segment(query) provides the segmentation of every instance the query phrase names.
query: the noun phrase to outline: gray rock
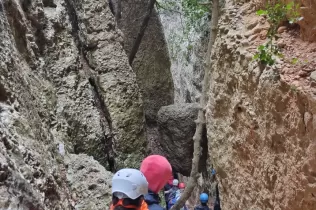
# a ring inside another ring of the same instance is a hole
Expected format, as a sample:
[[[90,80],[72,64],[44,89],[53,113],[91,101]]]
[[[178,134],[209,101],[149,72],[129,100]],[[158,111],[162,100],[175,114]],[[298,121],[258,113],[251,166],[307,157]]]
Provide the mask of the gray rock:
[[[85,0],[80,2],[74,1],[72,5],[67,6],[76,10],[77,17],[71,12],[72,25],[80,24],[80,31],[75,27],[72,28],[79,40],[81,41],[85,51],[81,56],[81,65],[79,69],[89,80],[93,94],[94,104],[99,115],[100,121],[93,117],[83,124],[84,130],[90,130],[89,127],[95,127],[90,122],[94,121],[99,124],[102,132],[88,133],[87,137],[98,140],[93,147],[81,147],[89,149],[87,153],[94,156],[97,160],[106,159],[109,163],[111,170],[127,166],[132,167],[137,167],[145,152],[147,142],[144,133],[144,123],[143,104],[137,83],[135,74],[129,65],[126,54],[120,43],[122,38],[106,1],[95,1]],[[86,116],[83,114],[79,119],[85,119]],[[85,109],[81,109],[78,113],[84,113]],[[84,136],[81,140],[88,142]]]
[[[137,167],[144,154],[146,143],[144,132],[144,121],[143,104],[135,75],[128,63],[126,55],[121,45],[122,37],[116,26],[106,1],[85,0],[81,1],[45,1],[39,0],[18,2],[8,0],[0,2],[0,149],[0,209],[16,209],[63,210],[72,209],[71,190],[81,192],[80,189],[68,188],[63,161],[57,149],[58,143],[64,143],[66,152],[87,153],[111,170],[127,166]],[[100,209],[102,199],[87,191],[87,193],[95,203],[89,210]],[[77,178],[87,175],[78,171]],[[86,165],[96,165],[96,161],[92,161]],[[83,201],[77,205],[89,205]],[[98,169],[104,174],[106,169]]]
[[[145,112],[147,121],[154,122],[157,120],[157,113],[160,107],[168,105],[173,103],[174,95],[174,86],[170,66],[171,66],[168,49],[160,19],[155,9],[154,8],[149,23],[132,66],[137,78],[138,84],[142,91]],[[122,1],[122,19],[120,20],[118,25],[124,34],[124,48],[129,55],[147,10],[147,6],[148,0],[141,0],[137,1],[133,0]]]
[[[45,111],[41,111],[40,117],[47,122],[53,135],[58,141],[62,141],[69,145],[70,150],[76,153],[86,153],[93,156],[110,170],[139,162],[144,151],[135,152],[134,147],[143,148],[146,143],[144,132],[144,121],[142,100],[140,94],[135,75],[128,63],[126,55],[120,43],[122,38],[120,33],[115,27],[115,22],[106,2],[90,1],[56,1],[58,10],[49,8],[42,4],[41,0],[37,0],[38,4],[30,4],[26,14],[19,9],[17,15],[23,16],[21,23],[27,31],[20,32],[21,36],[12,37],[7,39],[8,49],[14,50],[15,41],[25,45],[18,44],[17,53],[22,55],[23,66],[17,68],[26,68],[23,74],[24,88],[28,88],[35,93],[32,98],[35,103],[42,103]],[[33,25],[28,24],[27,18],[38,19],[37,25],[40,29],[45,28],[40,34],[33,34]],[[20,30],[21,26],[11,25],[12,30]],[[5,13],[12,18],[16,18],[15,13]],[[94,8],[95,12],[91,13],[84,8]],[[35,43],[35,48],[29,40],[39,40]],[[16,86],[16,81],[10,80],[12,86]],[[5,5],[4,10],[10,10],[9,5]],[[18,10],[19,5],[13,6]],[[15,59],[17,55],[10,56]],[[34,69],[34,72],[26,69]]]
[[[106,170],[95,160],[90,155],[90,157],[84,154],[76,155],[72,154],[65,157],[65,164],[67,167],[67,180],[69,184],[70,189],[72,193],[72,197],[75,205],[74,205],[76,209],[81,210],[87,209],[100,210],[108,209],[110,205],[111,199],[111,185],[112,173]]]
[[[163,107],[159,110],[158,115],[158,123],[160,136],[159,143],[163,149],[163,153],[168,159],[175,170],[186,176],[190,175],[193,153],[193,135],[194,135],[196,126],[195,121],[197,119],[197,115],[199,106],[197,103],[187,103],[185,104],[175,104]]]
[[[159,9],[159,13],[168,45],[169,52],[171,59],[171,69],[174,82],[175,96],[175,103],[189,103],[198,102],[201,92],[201,86],[204,75],[205,55],[206,51],[207,51],[209,31],[209,22],[206,14],[201,18],[197,19],[192,23],[192,17],[185,12],[181,15],[176,12],[171,12],[171,10],[184,11],[187,9],[182,0],[173,0],[171,5],[169,0],[161,0],[161,5],[169,5],[170,10]],[[187,30],[191,32],[186,32]]]
[[[316,71],[313,71],[310,76],[311,80],[315,82],[316,82]]]

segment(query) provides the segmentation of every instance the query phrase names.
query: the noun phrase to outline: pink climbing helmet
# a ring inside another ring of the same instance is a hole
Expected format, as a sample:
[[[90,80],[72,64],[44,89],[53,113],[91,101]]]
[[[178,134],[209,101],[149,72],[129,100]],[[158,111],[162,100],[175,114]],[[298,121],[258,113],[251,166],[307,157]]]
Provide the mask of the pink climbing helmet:
[[[179,184],[179,189],[184,189],[185,188],[185,184],[182,182],[180,183]]]
[[[150,155],[143,160],[141,164],[140,170],[144,175],[146,178],[148,182],[148,188],[155,193],[158,193],[164,186],[168,181],[172,175],[172,168],[169,162],[165,157],[158,155]]]

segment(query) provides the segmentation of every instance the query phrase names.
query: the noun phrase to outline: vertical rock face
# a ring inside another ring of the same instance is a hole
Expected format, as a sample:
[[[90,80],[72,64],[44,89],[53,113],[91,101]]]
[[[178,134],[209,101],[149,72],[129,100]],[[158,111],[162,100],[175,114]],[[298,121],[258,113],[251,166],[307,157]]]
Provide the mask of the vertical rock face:
[[[207,12],[200,9],[192,8],[184,8],[185,1],[179,0],[170,1],[168,0],[161,0],[160,2],[163,8],[159,8],[159,13],[167,41],[171,62],[171,70],[174,82],[174,93],[175,103],[193,103],[198,101],[200,96],[202,86],[201,85],[204,74],[204,62],[208,39],[209,31]],[[195,16],[201,16],[201,18],[192,18]]]
[[[99,123],[104,132],[100,142],[104,144],[106,152],[111,150],[111,143],[114,154],[116,160],[115,167],[132,166],[138,165],[146,145],[145,140],[143,127],[144,123],[143,108],[135,75],[129,66],[126,55],[121,45],[122,41],[122,37],[116,27],[114,19],[106,2],[96,2],[86,0],[67,4],[67,9],[70,14],[71,19],[73,36],[78,38],[79,45],[82,51],[81,57],[83,74],[89,77],[89,82],[93,88],[93,92],[98,112],[101,119]],[[99,145],[93,149],[101,148]],[[111,151],[108,153],[111,159]]]
[[[160,107],[174,103],[173,102],[174,93],[173,82],[170,67],[170,63],[168,51],[162,26],[158,14],[154,8],[151,17],[135,59],[132,65],[133,69],[136,74],[138,83],[142,91],[147,122],[153,121],[155,122],[157,118],[157,113]],[[127,0],[122,2],[122,18],[119,22],[119,26],[124,34],[124,48],[129,55],[129,53],[134,43],[147,10],[147,6],[148,0]]]
[[[58,143],[65,143],[66,151],[78,153],[86,153],[93,156],[110,170],[125,166],[134,167],[140,163],[146,144],[144,133],[144,117],[142,103],[135,75],[128,63],[126,55],[121,45],[122,41],[121,33],[117,29],[112,15],[106,2],[92,1],[65,1],[61,0],[51,1],[25,1],[5,0],[0,2],[0,133],[0,209],[71,209],[71,190],[65,182],[67,178],[63,173],[65,165],[57,152]],[[105,209],[99,206],[88,209]],[[101,171],[99,176],[108,176]],[[88,159],[92,165],[96,163]]]
[[[58,1],[51,3],[41,1],[20,5],[11,1],[5,1],[3,9],[6,16],[7,24],[4,28],[8,30],[8,34],[12,35],[12,43],[7,48],[12,51],[16,50],[19,57],[30,69],[31,77],[42,81],[37,86],[45,98],[41,98],[50,113],[41,117],[51,120],[50,128],[59,141],[66,138],[67,142],[72,143],[75,153],[85,152],[95,156],[101,163],[106,164],[113,161],[114,155],[122,156],[121,160],[125,160],[127,156],[123,154],[133,154],[133,146],[142,147],[144,143],[142,102],[140,98],[135,76],[128,64],[126,56],[120,44],[122,38],[120,34],[115,28],[115,22],[106,3],[102,3],[90,1],[70,2]],[[91,8],[95,8],[95,11],[91,12]],[[45,87],[40,89],[40,84]],[[29,82],[31,88],[33,83]]]
[[[280,62],[273,68],[260,68],[257,62],[252,61],[253,49],[257,47],[256,37],[260,37],[266,28],[263,20],[259,20],[254,14],[251,3],[233,5],[231,1],[227,1],[219,26],[219,32],[211,59],[213,59],[209,94],[210,98],[207,109],[207,130],[209,142],[209,153],[217,170],[220,186],[222,209],[261,209],[297,210],[302,209],[311,210],[316,208],[316,146],[315,142],[316,132],[316,99],[307,92],[300,91],[282,80],[278,70],[285,70],[284,63]],[[299,39],[295,39],[289,44],[295,44]]]

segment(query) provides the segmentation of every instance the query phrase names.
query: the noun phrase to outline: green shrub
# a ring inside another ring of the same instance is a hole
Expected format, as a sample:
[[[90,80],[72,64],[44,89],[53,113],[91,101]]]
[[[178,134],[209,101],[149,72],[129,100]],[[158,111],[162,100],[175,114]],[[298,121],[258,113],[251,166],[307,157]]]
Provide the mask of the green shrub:
[[[275,56],[283,57],[280,51],[274,42],[279,38],[277,35],[277,30],[281,23],[288,20],[290,24],[295,23],[301,19],[303,19],[299,15],[298,8],[299,10],[299,5],[294,3],[294,0],[286,5],[279,0],[275,3],[268,2],[266,6],[265,10],[258,10],[256,14],[261,16],[262,15],[266,16],[268,21],[270,25],[267,35],[268,40],[267,43],[258,47],[258,52],[254,55],[254,59],[260,62],[265,65],[273,65],[275,62]]]

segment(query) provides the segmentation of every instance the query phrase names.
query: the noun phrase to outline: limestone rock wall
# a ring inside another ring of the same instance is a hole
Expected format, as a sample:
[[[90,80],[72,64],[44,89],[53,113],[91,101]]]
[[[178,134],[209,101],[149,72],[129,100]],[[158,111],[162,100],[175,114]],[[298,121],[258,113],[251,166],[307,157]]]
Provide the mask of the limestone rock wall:
[[[316,208],[316,141],[316,100],[309,82],[309,73],[299,76],[293,76],[301,69],[315,68],[312,60],[305,67],[295,66],[285,59],[278,62],[273,68],[269,67],[264,68],[252,59],[256,47],[264,41],[267,27],[264,19],[258,18],[255,14],[255,6],[251,3],[233,3],[233,1],[226,1],[219,25],[219,32],[212,55],[213,59],[209,92],[209,100],[206,115],[207,119],[208,147],[211,162],[217,170],[220,187],[222,209],[227,210],[251,209],[260,210],[268,209],[289,210],[297,210],[302,209],[311,210]],[[305,46],[305,42],[295,37],[288,42],[286,36],[294,36],[298,33],[289,33],[282,34],[281,41],[285,43],[284,52],[291,50],[292,55],[305,53],[302,48],[299,53],[298,47],[292,50],[291,46]],[[292,72],[292,80],[285,80],[285,74],[287,66],[298,70]],[[303,88],[298,85],[303,78],[306,82],[307,86]]]
[[[40,99],[47,113],[40,113],[42,118],[49,120],[49,128],[59,141],[63,141],[72,144],[73,151],[77,153],[84,152],[93,155],[103,164],[113,161],[113,156],[123,156],[133,151],[130,146],[144,146],[143,115],[142,102],[134,74],[127,61],[126,55],[121,45],[122,41],[121,33],[116,28],[115,22],[106,2],[102,3],[90,1],[65,1],[46,2],[36,1],[22,4],[12,1],[4,1],[3,10],[4,20],[2,34],[7,31],[8,36],[6,40],[7,49],[2,47],[2,51],[15,51],[16,55],[10,56],[17,62],[21,60],[25,81],[30,77],[35,81],[28,81],[29,88],[38,89],[39,93],[35,96],[35,100]],[[6,81],[14,86],[14,81]],[[128,145],[126,141],[134,142]],[[91,12],[94,7],[95,11]]]
[[[93,1],[36,0],[30,1],[5,0],[0,2],[0,161],[0,209],[71,209],[73,205],[72,191],[66,183],[67,179],[65,165],[62,156],[57,152],[59,143],[65,144],[66,153],[85,153],[92,156],[110,170],[126,166],[138,167],[146,146],[144,131],[144,119],[143,104],[135,75],[128,63],[126,54],[122,46],[123,40],[121,33],[117,28],[107,2]],[[107,177],[109,173],[102,169],[99,176]],[[101,205],[88,209],[104,209]],[[88,158],[92,166],[97,163]],[[102,190],[109,191],[108,187]]]
[[[159,13],[168,45],[168,48],[171,61],[171,70],[173,78],[175,91],[174,96],[175,103],[189,103],[198,102],[200,97],[202,86],[201,86],[204,74],[204,62],[207,49],[209,32],[209,27],[208,22],[209,20],[207,12],[199,11],[205,14],[204,16],[193,21],[187,15],[185,11],[188,8],[183,8],[183,0],[174,0],[171,2],[168,0],[159,1],[163,8],[159,8]],[[169,9],[162,9],[168,5]],[[193,16],[195,15],[189,13]]]

